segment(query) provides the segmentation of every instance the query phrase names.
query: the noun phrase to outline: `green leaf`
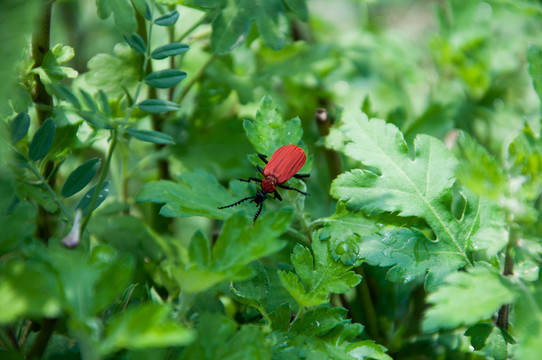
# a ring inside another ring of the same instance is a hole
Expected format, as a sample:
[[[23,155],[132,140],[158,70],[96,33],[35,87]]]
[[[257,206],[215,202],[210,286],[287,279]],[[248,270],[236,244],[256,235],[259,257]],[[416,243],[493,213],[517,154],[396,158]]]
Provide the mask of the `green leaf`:
[[[244,120],[243,126],[248,137],[257,152],[263,154],[268,155],[272,154],[281,146],[289,144],[299,144],[303,133],[300,119],[296,117],[292,119],[284,121],[282,116],[277,106],[270,97],[266,95],[262,100],[258,109],[255,120]]]
[[[80,93],[83,100],[90,112],[92,112],[96,113],[98,110],[97,106],[94,100],[90,94],[84,90],[82,89],[80,89]]]
[[[297,302],[301,307],[313,306],[327,303],[329,293],[343,294],[358,284],[361,280],[361,276],[354,273],[351,266],[347,266],[340,262],[333,260],[325,242],[320,239],[319,235],[313,237],[312,249],[314,256],[309,249],[298,244],[294,248],[291,258],[292,263],[295,267],[296,273],[284,271],[279,271],[279,276],[283,285]]]
[[[420,275],[424,266],[429,273],[426,285],[429,289],[439,283],[446,274],[470,262],[468,255],[471,237],[485,224],[481,219],[489,212],[488,206],[472,193],[464,191],[466,203],[462,218],[456,218],[452,209],[452,186],[454,182],[454,171],[457,161],[438,139],[424,135],[418,135],[414,142],[414,148],[411,152],[396,126],[374,119],[370,121],[360,111],[346,111],[342,117],[344,124],[340,129],[350,140],[345,147],[345,154],[364,163],[366,169],[355,169],[339,176],[332,184],[331,194],[337,199],[345,202],[348,210],[355,212],[360,211],[367,215],[393,213],[400,217],[416,217],[426,222],[436,236],[435,242],[425,238],[421,232],[424,228],[393,231],[385,231],[360,243],[360,256],[367,256],[367,261],[374,265],[388,266],[395,264],[391,278],[404,281],[410,280],[414,276]],[[385,243],[396,250],[380,252]],[[409,244],[405,249],[400,246],[404,243]],[[434,249],[429,253],[426,248]]]
[[[137,24],[135,16],[135,12],[129,0],[117,0],[113,1],[105,0],[96,0],[97,11],[100,18],[104,20],[108,18],[112,13],[116,25],[122,33],[127,34],[135,32],[137,28]]]
[[[277,252],[287,244],[277,238],[285,231],[292,218],[292,212],[283,209],[276,212],[262,215],[254,225],[251,220],[240,214],[235,215],[226,221],[212,249],[210,264],[205,264],[199,259],[190,259],[189,263],[181,267],[172,263],[169,270],[182,289],[189,293],[202,292],[224,281],[240,281],[249,278],[251,274],[248,264],[256,260]],[[195,241],[201,242],[200,236],[196,236]]]
[[[29,145],[29,156],[30,160],[35,161],[39,160],[46,156],[51,147],[54,138],[55,130],[55,121],[51,118],[47,118],[33,136],[32,140]]]
[[[291,11],[298,16],[300,20],[305,21],[309,20],[308,19],[308,9],[305,0],[283,0],[284,2]]]
[[[107,118],[106,118],[102,115],[96,112],[85,111],[81,111],[80,116],[95,129],[113,129],[112,127],[109,123]]]
[[[81,109],[81,105],[78,98],[76,96],[70,88],[61,84],[53,84],[52,87],[53,91],[57,94],[58,97],[69,102],[70,103],[75,107],[78,109]]]
[[[101,349],[104,354],[108,354],[123,349],[142,349],[158,347],[179,346],[183,346],[187,345],[193,341],[195,337],[194,331],[185,327],[182,323],[172,319],[171,309],[165,305],[156,305],[147,303],[137,307],[133,307],[124,312],[118,314],[112,318],[105,328],[105,339],[101,345]]]
[[[532,78],[533,85],[535,90],[538,95],[541,105],[542,103],[542,49],[538,46],[534,44],[530,44],[527,51],[528,69],[530,74]]]
[[[179,17],[179,14],[177,10],[173,10],[169,12],[164,14],[156,19],[154,21],[155,24],[161,26],[170,26],[176,23]]]
[[[471,327],[465,332],[465,336],[471,337],[471,344],[475,350],[480,350],[484,348],[486,344],[486,341],[494,328],[493,324],[487,323],[480,323]]]
[[[135,33],[132,34],[124,37],[126,41],[131,48],[138,53],[143,54],[145,54],[147,50],[146,46],[144,41],[139,34]]]
[[[170,56],[178,55],[184,53],[189,50],[189,46],[185,44],[177,43],[169,43],[158,48],[151,52],[151,58],[158,60],[164,59]]]
[[[41,67],[34,69],[40,76],[40,79],[47,84],[55,84],[66,77],[74,78],[79,74],[75,70],[69,67],[61,66],[59,65],[71,59],[74,55],[74,51],[71,47],[60,44],[56,44],[53,48],[45,53]]]
[[[240,302],[254,307],[260,310],[266,308],[266,303],[269,292],[269,279],[266,271],[261,262],[257,261],[248,265],[252,268],[254,276],[247,280],[242,282],[236,282],[231,285],[232,292]]]
[[[0,256],[13,249],[17,248],[22,242],[30,238],[34,233],[36,226],[35,216],[37,212],[36,206],[31,202],[23,201],[13,204],[13,195],[15,191],[12,183],[4,179],[0,178],[0,210],[2,214],[0,217],[0,227],[2,230],[0,233]]]
[[[186,78],[187,74],[183,71],[175,69],[166,69],[160,71],[154,72],[150,74],[145,77],[145,82],[149,85],[158,88],[168,88],[174,86]]]
[[[130,128],[125,131],[130,135],[140,140],[152,143],[159,144],[173,144],[174,142],[171,136],[161,132],[148,130],[142,130]]]
[[[264,334],[263,327],[256,325],[243,325],[239,327],[235,322],[224,315],[219,313],[203,313],[199,319],[197,325],[197,331],[198,335],[196,341],[187,347],[183,352],[180,358],[181,360],[204,359],[272,359],[272,354]]]
[[[89,210],[91,201],[97,186],[96,185],[90,189],[83,197],[78,204],[77,208],[82,210],[84,216]],[[105,180],[102,184],[97,200],[94,206],[94,210],[105,200],[109,193],[110,189],[110,181]]]
[[[60,315],[62,308],[62,302],[56,279],[49,269],[44,265],[36,261],[15,259],[2,264],[0,268],[0,306],[4,309],[9,309],[9,311],[0,311],[0,324],[6,324],[14,322],[23,317],[33,317],[37,318],[46,317],[54,317]]]
[[[211,46],[215,54],[225,54],[244,42],[246,39],[252,23],[252,15],[255,9],[255,3],[251,0],[227,0],[226,8],[225,6],[214,19],[212,23]]]
[[[30,124],[30,118],[28,114],[24,113],[20,113],[10,122],[10,130],[11,140],[12,144],[15,144],[27,135]]]
[[[441,328],[447,329],[457,327],[461,325],[470,325],[484,319],[490,318],[503,305],[513,302],[518,295],[510,281],[489,268],[478,266],[467,272],[461,272],[453,273],[446,277],[445,283],[428,296],[428,302],[434,305],[427,310],[423,322],[424,331],[431,332]]]
[[[179,177],[180,182],[176,182],[163,180],[146,183],[136,197],[138,202],[149,201],[156,203],[165,203],[160,212],[161,215],[170,217],[177,216],[183,217],[190,216],[202,216],[224,220],[233,214],[235,210],[226,209],[222,210],[217,208],[222,205],[232,203],[236,201],[228,191],[217,182],[216,178],[200,169],[198,169],[193,172],[183,172]]]
[[[503,169],[494,157],[481,145],[466,133],[462,133],[459,137],[457,142],[458,148],[463,158],[458,167],[457,172],[457,177],[468,187],[480,196],[484,196],[494,200],[498,200],[507,192],[508,182]]]
[[[162,113],[177,110],[181,108],[178,104],[171,101],[158,99],[148,99],[143,101],[138,104],[138,108],[145,112],[152,113]]]
[[[265,1],[259,2],[255,9],[255,21],[261,36],[269,47],[274,50],[278,50],[284,47],[286,41],[286,37],[289,32],[288,20],[285,15],[282,0],[267,0]]]
[[[114,46],[113,55],[107,54],[98,54],[91,58],[87,65],[89,71],[82,75],[88,83],[97,88],[101,89],[109,96],[113,98],[124,95],[124,89],[131,89],[135,87],[139,81],[139,73],[140,65],[137,59],[138,55],[122,42]]]
[[[98,94],[102,106],[102,110],[103,114],[107,117],[110,117],[111,115],[111,110],[107,96],[103,90],[101,89],[99,89]]]
[[[100,159],[95,157],[88,160],[84,163],[79,166],[69,175],[64,184],[61,191],[61,195],[65,197],[69,197],[75,194],[81,190],[90,183],[98,171],[100,167],[101,163]]]

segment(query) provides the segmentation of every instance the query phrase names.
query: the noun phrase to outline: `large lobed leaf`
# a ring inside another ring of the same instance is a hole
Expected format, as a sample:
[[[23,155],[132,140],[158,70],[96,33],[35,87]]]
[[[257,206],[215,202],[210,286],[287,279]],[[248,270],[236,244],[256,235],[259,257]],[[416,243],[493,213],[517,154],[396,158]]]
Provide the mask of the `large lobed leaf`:
[[[376,119],[370,120],[359,111],[346,111],[343,116],[343,125],[340,129],[348,139],[343,151],[349,156],[362,162],[367,167],[342,174],[332,184],[331,194],[346,204],[347,210],[371,216],[391,213],[398,217],[419,219],[428,225],[437,239],[431,240],[415,229],[383,229],[359,242],[359,257],[364,258],[373,265],[394,266],[388,277],[396,281],[407,281],[428,271],[426,287],[431,288],[440,282],[444,276],[470,262],[468,255],[471,237],[478,230],[481,218],[489,212],[487,205],[475,195],[466,191],[461,194],[463,206],[452,212],[452,188],[457,161],[438,139],[424,135],[418,135],[411,151],[400,132],[395,126]],[[353,228],[346,223],[345,228]]]
[[[291,256],[291,261],[295,268],[296,273],[284,271],[279,271],[279,276],[283,285],[297,302],[302,307],[324,304],[328,302],[328,297],[330,293],[335,293],[339,294],[347,292],[351,288],[357,285],[361,280],[361,276],[356,274],[351,270],[352,266],[344,265],[342,262],[333,260],[325,242],[320,239],[318,234],[312,244],[313,255],[309,249],[300,245],[296,245]]]
[[[226,221],[212,249],[207,239],[202,234],[196,234],[189,245],[188,254],[188,263],[179,265],[174,261],[166,262],[165,266],[182,289],[189,293],[201,292],[224,281],[238,281],[246,279],[252,274],[251,268],[247,266],[251,262],[279,251],[286,245],[284,241],[279,241],[278,237],[286,230],[292,218],[292,212],[287,209],[283,209],[273,213],[263,214],[254,225],[248,218],[238,213]]]

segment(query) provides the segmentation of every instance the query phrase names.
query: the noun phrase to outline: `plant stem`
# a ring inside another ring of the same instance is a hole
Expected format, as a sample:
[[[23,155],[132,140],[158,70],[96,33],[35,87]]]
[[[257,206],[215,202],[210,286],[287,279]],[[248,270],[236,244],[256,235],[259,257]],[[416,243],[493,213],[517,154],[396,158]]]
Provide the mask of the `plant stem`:
[[[356,273],[362,276],[362,280],[360,284],[356,287],[356,292],[360,299],[367,328],[367,332],[368,332],[371,338],[380,343],[380,333],[376,313],[372,299],[371,293],[368,284],[367,277],[362,265],[355,269]]]
[[[511,253],[512,249],[516,244],[520,236],[520,232],[518,228],[512,224],[510,226],[508,243],[506,249],[505,257],[505,261],[503,273],[504,276],[508,276],[513,275],[514,261]],[[507,330],[509,324],[510,304],[505,304],[499,310],[497,319],[496,323],[499,327]],[[511,220],[508,222],[511,223]]]
[[[177,42],[181,42],[191,33],[202,24],[213,17],[215,13],[216,12],[213,11],[209,12],[204,15],[196,22],[182,34],[181,34],[177,40]]]
[[[333,181],[342,171],[342,166],[341,161],[339,155],[336,151],[330,149],[324,148],[324,152],[328,169],[330,176],[330,180]],[[317,108],[315,114],[315,119],[318,126],[319,133],[321,137],[329,136],[331,124],[328,114],[327,110],[323,108]]]

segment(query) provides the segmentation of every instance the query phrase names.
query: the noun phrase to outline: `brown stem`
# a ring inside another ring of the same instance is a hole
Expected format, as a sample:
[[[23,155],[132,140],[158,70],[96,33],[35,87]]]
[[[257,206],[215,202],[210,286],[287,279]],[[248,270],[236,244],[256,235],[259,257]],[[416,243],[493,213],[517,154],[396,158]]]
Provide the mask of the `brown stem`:
[[[34,63],[34,68],[42,66],[45,54],[50,50],[50,35],[52,7],[54,0],[42,0],[41,6],[42,10],[42,15],[39,19],[33,33],[31,46]],[[49,117],[52,111],[53,103],[52,97],[47,91],[38,74],[34,74],[34,81],[35,85],[32,94],[32,98],[35,105],[37,117],[40,125]],[[37,233],[37,237],[47,243],[54,231],[53,220],[50,213],[40,206],[39,211]],[[54,168],[54,163],[49,161],[45,164],[44,177],[47,178]],[[54,187],[55,178],[51,177],[49,181],[49,186]]]
[[[42,66],[45,54],[50,50],[50,34],[52,7],[54,0],[42,0],[42,15],[37,24],[32,36],[32,56],[34,60],[34,68]],[[32,94],[34,104],[35,102],[39,124],[42,124],[51,113],[53,102],[52,98],[47,92],[38,74],[34,74],[35,87]]]
[[[331,180],[335,179],[342,171],[341,161],[339,155],[336,151],[329,149],[325,148],[324,151],[327,165]],[[331,123],[326,109],[322,108],[316,109],[315,118],[318,126],[319,134],[323,137],[329,135],[330,131]]]
[[[505,261],[503,273],[504,276],[508,276],[513,275],[514,263],[513,257],[511,253],[512,249],[516,244],[519,238],[520,234],[519,229],[515,226],[511,225],[509,233],[509,239],[506,250],[505,257]],[[496,322],[497,326],[506,330],[508,329],[509,322],[510,308],[510,304],[505,304],[500,308]]]

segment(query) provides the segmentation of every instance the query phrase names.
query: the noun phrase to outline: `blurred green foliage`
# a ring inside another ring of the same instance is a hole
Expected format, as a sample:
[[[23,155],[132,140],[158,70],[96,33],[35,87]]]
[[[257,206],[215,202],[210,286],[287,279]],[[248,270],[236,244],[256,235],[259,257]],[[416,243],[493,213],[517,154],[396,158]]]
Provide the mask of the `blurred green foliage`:
[[[542,142],[540,138],[542,90],[542,2],[527,0],[446,1],[346,0],[330,2],[322,0],[217,0],[7,1],[0,2],[0,40],[5,51],[0,59],[0,229],[0,357],[18,359],[300,359],[539,359],[542,316],[540,267],[542,262]],[[266,166],[257,153],[269,156],[286,143],[301,146],[308,157],[300,173],[310,173],[310,178],[288,180],[285,184],[310,195],[279,188],[282,201],[269,197],[257,222],[251,220],[258,207],[248,201],[222,210],[218,208],[254,195],[261,185],[235,180],[259,175],[257,166]]]

